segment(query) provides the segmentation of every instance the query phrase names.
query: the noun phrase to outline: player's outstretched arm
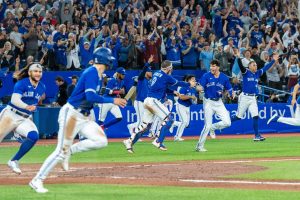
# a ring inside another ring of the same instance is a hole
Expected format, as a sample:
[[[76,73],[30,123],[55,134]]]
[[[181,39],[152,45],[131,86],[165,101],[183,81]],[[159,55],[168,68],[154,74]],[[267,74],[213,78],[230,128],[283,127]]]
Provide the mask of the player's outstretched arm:
[[[113,101],[114,104],[119,106],[123,108],[127,105],[127,100],[126,99],[118,98],[114,98]]]

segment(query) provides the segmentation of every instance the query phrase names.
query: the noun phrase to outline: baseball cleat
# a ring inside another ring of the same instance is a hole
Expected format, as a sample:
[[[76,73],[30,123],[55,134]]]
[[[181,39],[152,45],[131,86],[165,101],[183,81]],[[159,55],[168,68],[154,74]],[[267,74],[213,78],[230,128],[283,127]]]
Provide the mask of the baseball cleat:
[[[134,153],[131,143],[130,139],[126,139],[128,140],[123,140],[123,143],[126,149],[129,153]]]
[[[210,136],[212,139],[216,139],[216,137],[215,130],[211,129],[210,130]]]
[[[9,160],[7,164],[9,168],[11,168],[13,172],[17,174],[21,174],[22,172],[20,168],[19,169],[19,164],[17,160],[13,161]]]
[[[184,139],[180,137],[176,137],[175,136],[174,141],[178,141],[179,142],[184,141]]]
[[[157,142],[157,139],[155,139],[152,143],[153,145],[163,151],[167,151],[167,148],[161,143]]]
[[[277,122],[279,117],[278,114],[273,115],[268,121],[267,124],[270,124],[272,122]]]
[[[203,148],[196,148],[196,151],[199,152],[207,152],[207,150],[206,149],[202,147]]]
[[[163,151],[167,151],[167,148],[162,144],[160,144],[159,149]]]
[[[29,186],[33,189],[38,193],[47,193],[48,191],[48,189],[44,188],[42,180],[38,179],[33,179],[29,184]]]
[[[253,141],[257,142],[258,141],[262,141],[266,140],[266,138],[262,136],[258,136],[254,138]]]

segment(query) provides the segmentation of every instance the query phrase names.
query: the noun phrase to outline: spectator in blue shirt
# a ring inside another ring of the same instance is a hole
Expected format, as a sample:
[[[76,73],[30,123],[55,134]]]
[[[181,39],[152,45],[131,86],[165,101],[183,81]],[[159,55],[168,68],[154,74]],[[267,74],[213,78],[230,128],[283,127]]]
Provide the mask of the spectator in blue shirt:
[[[177,69],[181,68],[181,55],[180,46],[178,42],[175,37],[176,36],[171,36],[167,41],[166,46],[167,56],[166,54],[166,59],[170,61],[175,69]]]
[[[197,65],[197,58],[198,50],[193,43],[191,38],[187,38],[185,41],[185,43],[182,47],[182,51],[181,49],[182,55],[182,63],[183,69],[196,69]]]
[[[68,40],[60,36],[56,38],[57,42],[55,43],[54,44],[53,49],[54,47],[55,62],[55,66],[58,67],[59,70],[62,71],[66,70],[67,61],[67,57],[66,53]]]
[[[213,60],[214,54],[212,49],[210,49],[210,46],[208,42],[205,42],[203,46],[204,46],[203,50],[200,53],[199,59],[201,62],[202,69],[207,70],[205,71],[210,71],[210,62]]]
[[[90,30],[85,36],[80,38],[79,45],[80,49],[81,63],[81,67],[84,69],[88,67],[88,66],[92,64],[93,59],[93,55],[95,40],[95,32],[94,30]],[[91,36],[91,42],[87,40],[87,37]]]
[[[128,37],[127,36],[121,40],[121,46],[118,53],[119,53],[118,65],[121,67],[127,68],[128,66],[127,67],[128,61],[128,55],[130,46]]]
[[[247,37],[248,37],[250,41],[250,45],[251,47],[260,45],[265,46],[265,42],[263,33],[259,30],[259,25],[257,24],[255,24],[250,30],[247,35]]]

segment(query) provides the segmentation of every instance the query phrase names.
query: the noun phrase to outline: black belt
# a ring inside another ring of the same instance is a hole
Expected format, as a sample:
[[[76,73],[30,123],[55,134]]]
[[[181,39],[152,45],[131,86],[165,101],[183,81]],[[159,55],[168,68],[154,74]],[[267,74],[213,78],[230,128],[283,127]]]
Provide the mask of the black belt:
[[[213,101],[219,101],[221,99],[219,98],[206,98]]]
[[[23,112],[20,112],[17,110],[13,108],[10,109],[10,110],[17,114],[18,115],[19,115],[25,118],[29,118],[30,116],[30,115],[22,113]]]
[[[90,110],[86,110],[78,108],[76,109],[75,107],[76,110],[85,116],[89,116],[90,114]]]
[[[256,94],[252,94],[246,93],[243,92],[244,95],[249,96],[256,96]]]

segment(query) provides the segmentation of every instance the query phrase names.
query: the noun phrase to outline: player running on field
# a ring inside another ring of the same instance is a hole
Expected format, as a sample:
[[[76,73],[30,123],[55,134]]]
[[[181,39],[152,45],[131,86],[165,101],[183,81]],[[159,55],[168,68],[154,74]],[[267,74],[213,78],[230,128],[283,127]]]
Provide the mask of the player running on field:
[[[253,123],[254,135],[253,141],[264,141],[265,137],[261,136],[261,135],[258,130],[258,109],[257,100],[256,98],[258,94],[258,85],[259,77],[261,76],[269,69],[273,66],[275,62],[279,57],[277,53],[273,53],[273,60],[270,62],[265,64],[265,65],[262,69],[258,70],[257,69],[257,63],[254,61],[250,61],[247,68],[244,67],[240,58],[240,54],[239,53],[237,54],[238,64],[240,69],[242,73],[243,79],[243,83],[242,92],[239,96],[238,101],[238,107],[237,114],[233,116],[231,116],[231,121],[233,122],[241,119],[248,109],[253,119]]]
[[[137,120],[135,123],[129,124],[127,126],[130,133],[131,136],[133,133],[134,128],[138,127],[142,122],[142,118],[144,111],[144,105],[143,103],[147,96],[147,95],[149,88],[149,83],[152,76],[152,71],[150,65],[152,63],[154,56],[153,58],[153,54],[149,59],[147,63],[145,65],[141,73],[139,74],[136,85],[136,98],[134,102],[134,108],[136,113],[137,119]]]
[[[45,86],[40,80],[42,76],[42,66],[38,63],[32,63],[27,67],[22,70],[17,76],[18,81],[15,85],[11,100],[8,105],[4,108],[0,114],[0,143],[7,134],[13,131],[18,135],[27,138],[23,140],[21,145],[18,151],[11,160],[8,161],[8,165],[15,173],[19,174],[23,173],[19,167],[19,161],[35,144],[39,138],[38,130],[36,126],[32,120],[32,114],[36,109],[38,103],[45,92]]]
[[[296,103],[296,108],[294,117],[289,117],[291,118],[286,117],[278,116],[278,114],[273,115],[268,121],[267,124],[269,124],[272,122],[278,122],[294,126],[300,126],[300,95],[297,99],[297,94],[299,90],[300,86],[300,79],[299,79],[297,84],[295,85],[293,90],[292,95],[291,105],[294,106]]]
[[[190,83],[190,86],[186,87],[181,87],[178,93],[177,91],[176,94],[178,96],[178,100],[176,104],[176,111],[179,117],[179,122],[176,134],[174,137],[174,141],[181,141],[185,140],[182,137],[185,128],[189,126],[190,120],[190,107],[192,104],[196,104],[197,99],[196,94],[197,94],[196,85],[196,80],[194,75],[188,75],[184,78],[186,82]]]
[[[107,128],[121,121],[122,119],[122,114],[120,108],[116,105],[112,103],[101,103],[103,104],[98,104],[99,108],[99,122],[102,128]],[[106,87],[104,97],[108,97],[112,98],[121,97],[119,96],[125,94],[124,84],[124,80],[126,73],[125,69],[123,67],[119,67],[118,69],[117,67],[114,77],[109,80]],[[111,113],[115,118],[105,123],[104,122],[107,116],[108,112],[112,112]]]
[[[231,124],[229,113],[226,109],[224,104],[222,101],[222,94],[224,90],[227,90],[233,99],[232,87],[228,78],[224,73],[220,72],[220,64],[218,60],[212,60],[210,64],[210,72],[205,73],[201,78],[200,83],[203,89],[204,93],[203,102],[204,113],[204,117],[205,124],[203,128],[198,142],[196,146],[196,151],[203,152],[207,151],[204,146],[207,136],[210,131],[213,132],[218,129],[222,129],[230,126]],[[216,113],[221,120],[222,121],[212,124],[213,116]]]
[[[43,182],[58,162],[60,162],[64,160],[67,161],[70,154],[92,150],[106,147],[108,142],[105,134],[102,128],[95,122],[94,118],[93,107],[95,103],[112,103],[124,107],[126,104],[126,100],[119,98],[111,98],[99,96],[98,94],[102,84],[100,79],[106,67],[111,65],[114,59],[110,49],[101,47],[96,49],[93,54],[94,65],[86,69],[82,74],[71,96],[66,104],[60,109],[58,120],[59,124],[58,143],[55,150],[45,161],[37,174],[29,184],[37,193],[45,193],[49,191],[43,186]],[[73,143],[74,137],[79,133],[88,139],[86,139],[74,144]],[[63,164],[68,164],[67,162]]]
[[[152,143],[153,145],[161,150],[167,150],[163,143],[166,133],[171,126],[173,122],[173,120],[170,115],[170,111],[161,103],[161,99],[165,97],[166,90],[168,86],[188,86],[190,84],[182,81],[178,81],[174,78],[171,75],[173,69],[171,61],[165,60],[161,65],[161,70],[155,72],[152,78],[151,83],[147,97],[144,102],[145,111],[142,118],[143,122],[134,130],[134,134],[128,139],[123,141],[124,145],[129,153],[133,153],[132,146],[137,142],[144,132],[148,129],[148,125],[152,122],[154,115],[158,116],[163,121],[162,126],[160,132],[158,136]]]

